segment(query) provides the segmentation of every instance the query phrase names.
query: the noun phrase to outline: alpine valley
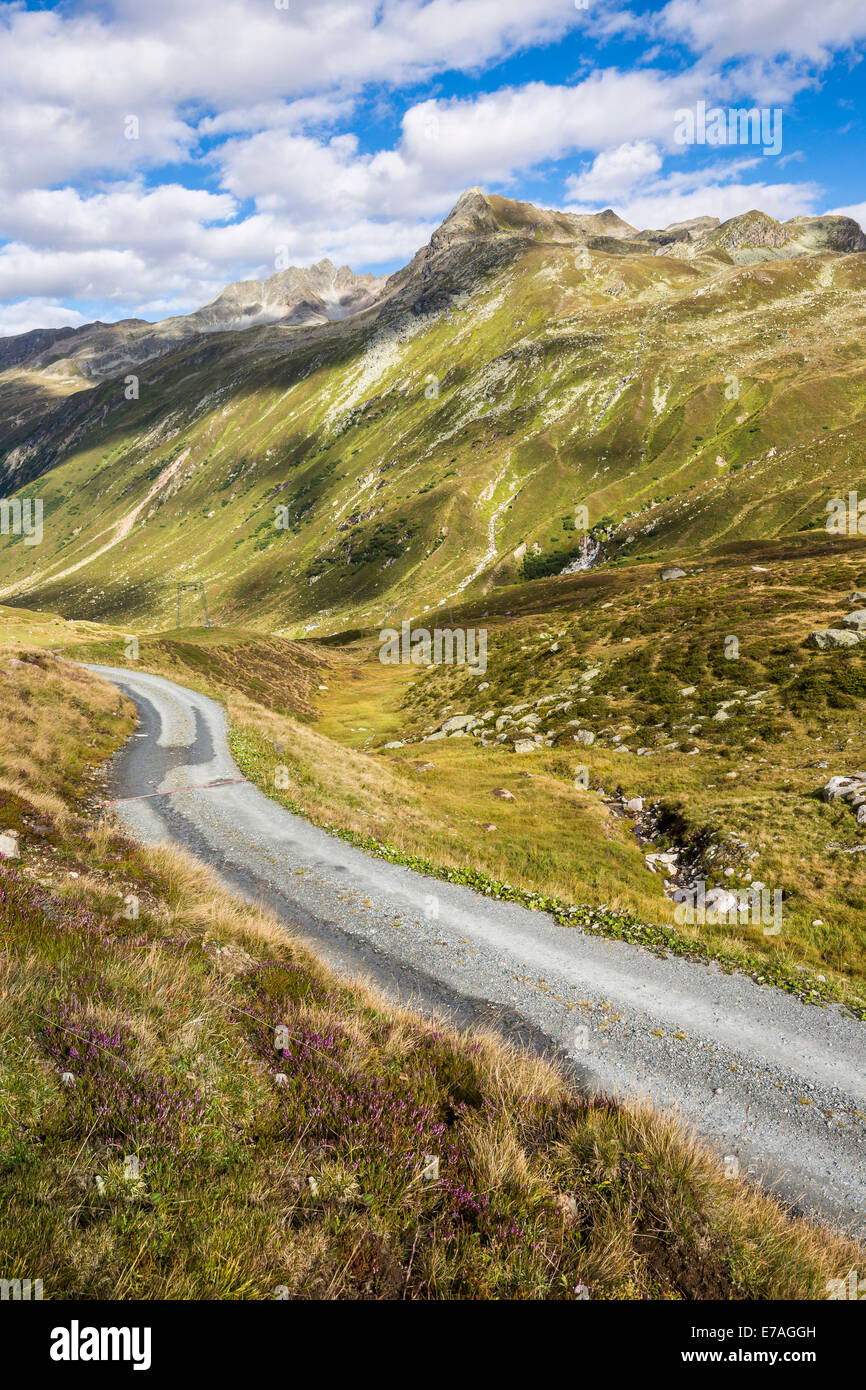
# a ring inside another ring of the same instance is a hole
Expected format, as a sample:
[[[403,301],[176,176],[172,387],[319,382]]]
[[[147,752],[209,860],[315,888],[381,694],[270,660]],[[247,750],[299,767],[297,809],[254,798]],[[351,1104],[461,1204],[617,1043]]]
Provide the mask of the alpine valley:
[[[759,211],[641,231],[615,214],[546,211],[471,188],[407,267],[383,278],[320,262],[232,285],[188,316],[36,331],[0,340],[0,1059],[5,1273],[40,1275],[49,1298],[466,1298],[640,1300],[857,1298],[864,1226],[862,1026],[866,1018],[866,236],[842,215],[776,221]]]
[[[311,817],[448,866],[563,902],[608,905],[651,922],[674,922],[675,902],[698,880],[723,895],[755,884],[784,894],[786,927],[780,936],[752,918],[687,929],[689,949],[719,954],[811,998],[828,992],[864,1010],[866,757],[863,734],[866,533],[866,236],[845,216],[800,217],[781,224],[760,211],[639,231],[609,210],[586,216],[546,210],[471,188],[407,267],[382,278],[326,262],[228,286],[212,303],[184,317],[33,332],[0,341],[2,488],[7,498],[42,500],[42,540],[6,533],[0,546],[0,594],[10,635],[106,663],[132,660],[222,698],[247,742],[234,755],[269,788],[283,738],[272,719],[290,719],[295,741],[287,792]],[[402,625],[486,633],[484,663],[382,664],[379,633]],[[490,798],[521,766],[532,773],[490,821]],[[174,630],[179,584],[203,585],[212,626],[202,626],[199,593],[182,591],[184,631]],[[416,755],[436,750],[429,778]]]

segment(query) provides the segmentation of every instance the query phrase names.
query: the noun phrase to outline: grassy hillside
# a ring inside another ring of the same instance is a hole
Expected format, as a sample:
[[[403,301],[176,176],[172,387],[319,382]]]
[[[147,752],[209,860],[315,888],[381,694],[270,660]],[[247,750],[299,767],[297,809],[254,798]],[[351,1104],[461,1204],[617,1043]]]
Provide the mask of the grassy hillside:
[[[71,342],[0,369],[0,477],[5,494],[44,501],[42,542],[0,536],[0,631],[0,677],[4,824],[21,832],[23,859],[2,866],[9,1047],[0,1056],[14,1101],[3,1140],[12,1195],[5,1209],[18,1269],[50,1246],[59,1294],[269,1296],[276,1285],[331,1296],[571,1296],[582,1279],[597,1297],[792,1296],[821,1288],[830,1246],[729,1182],[666,1120],[575,1097],[552,1070],[426,1025],[336,981],[264,916],[239,909],[184,860],[145,854],[112,833],[93,804],[99,766],[132,728],[126,703],[51,654],[155,671],[225,702],[237,762],[269,795],[376,854],[552,912],[559,922],[739,968],[817,1005],[833,1000],[866,1018],[866,828],[855,805],[821,796],[830,777],[866,770],[864,645],[817,650],[808,634],[841,625],[866,591],[866,533],[828,534],[827,502],[866,492],[866,259],[856,225],[832,218],[779,225],[757,213],[703,230],[640,233],[609,213],[581,220],[472,191],[370,308],[335,323],[180,336],[129,362],[103,325],[84,372]],[[377,633],[385,622],[486,630],[486,669],[382,664]],[[715,889],[782,892],[782,925],[676,921],[675,892],[698,880]],[[266,1034],[280,1017],[296,1029],[290,1081],[282,1086]],[[86,1041],[80,1089],[60,1089],[73,1034]],[[202,628],[199,596],[185,593],[176,630],[176,584],[202,580],[214,626]],[[143,1185],[128,1186],[120,1162],[131,1151],[146,1158]],[[431,1186],[418,1173],[438,1143],[445,1176]],[[138,919],[121,916],[130,893],[141,903]]]
[[[473,220],[455,213],[376,306],[337,324],[207,335],[138,367],[138,397],[128,400],[122,375],[75,394],[6,453],[3,469],[13,489],[45,500],[44,539],[39,547],[8,539],[0,549],[0,599],[61,610],[66,616],[159,628],[172,618],[176,580],[205,580],[216,620],[295,635],[377,623],[386,609],[415,616],[447,600],[560,569],[578,551],[577,508],[608,536],[606,560],[703,555],[724,546],[823,528],[826,502],[862,484],[866,254],[829,251],[743,266],[713,247],[652,247],[610,236],[579,238],[560,218],[498,198],[480,199]]]
[[[41,1276],[47,1298],[189,1298],[356,1297],[378,1299],[462,1297],[573,1298],[586,1286],[592,1298],[820,1298],[828,1281],[862,1265],[863,1251],[798,1220],[730,1178],[670,1119],[576,1094],[550,1065],[520,1056],[488,1038],[453,1033],[386,1005],[363,988],[340,983],[268,917],[225,898],[208,875],[174,853],[141,851],[115,832],[98,814],[101,761],[129,734],[132,710],[115,690],[41,653],[7,645],[0,654],[4,698],[0,747],[0,829],[20,831],[21,858],[0,863],[0,1090],[0,1235],[4,1278]],[[431,1154],[439,1160],[438,1176],[425,1176]]]
[[[552,911],[559,920],[657,948],[715,957],[816,1003],[833,998],[866,1017],[862,829],[848,804],[824,802],[819,792],[831,776],[863,765],[863,671],[857,651],[819,653],[803,644],[807,632],[847,609],[846,597],[860,574],[856,549],[834,572],[835,590],[823,589],[827,567],[792,561],[771,571],[728,562],[669,583],[645,566],[612,575],[593,572],[523,586],[482,619],[467,607],[455,613],[458,622],[487,626],[489,664],[483,680],[454,665],[429,669],[381,664],[377,638],[361,634],[328,644],[199,629],[141,639],[138,661],[125,663],[122,642],[71,640],[66,652],[79,658],[152,670],[222,700],[230,714],[232,751],[245,774],[282,803],[378,854]],[[763,921],[679,923],[671,888],[695,880],[743,892],[754,882],[781,893],[781,932],[765,935]],[[649,869],[646,855],[671,850],[679,855],[677,874]],[[471,715],[474,727],[426,741],[446,719]],[[737,659],[724,655],[731,627],[740,636]],[[516,738],[537,736],[535,751],[516,752]],[[641,798],[639,815],[624,803]]]

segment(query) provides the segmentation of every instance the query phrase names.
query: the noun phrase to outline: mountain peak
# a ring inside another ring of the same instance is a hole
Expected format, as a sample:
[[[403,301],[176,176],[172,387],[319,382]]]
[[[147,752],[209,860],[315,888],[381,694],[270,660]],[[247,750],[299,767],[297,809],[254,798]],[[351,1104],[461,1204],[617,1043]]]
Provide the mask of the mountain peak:
[[[291,266],[276,272],[264,281],[248,280],[231,283],[209,304],[185,317],[188,323],[202,331],[226,331],[274,323],[290,326],[309,326],[339,320],[368,307],[379,298],[388,278],[364,274],[357,275],[347,266],[337,267],[326,257],[308,267]]]
[[[491,207],[491,200],[481,187],[473,186],[462,193],[451,210],[434,233],[430,244],[434,249],[457,240],[463,240],[494,233],[499,229]]]
[[[845,254],[866,251],[866,238],[858,224],[851,218],[830,214],[819,217],[802,217],[790,219],[783,224],[760,210],[754,209],[726,220],[697,240],[698,251],[724,252],[736,262],[746,262],[777,257],[786,258],[829,251]]]
[[[455,205],[454,212],[462,205],[471,201],[479,201],[486,203],[489,198],[481,186],[475,185],[468,188],[460,195]]]
[[[784,245],[789,238],[783,226],[768,214],[756,209],[752,209],[747,212],[733,217],[723,222],[715,232],[710,234],[715,244],[724,249],[735,250],[745,246],[778,248]]]
[[[599,235],[620,239],[632,238],[636,229],[624,221],[610,207],[599,213],[577,214],[539,207],[533,204],[486,193],[481,187],[474,186],[464,191],[431,239],[430,247],[435,253],[457,242],[504,236],[567,242],[583,239],[586,235]]]

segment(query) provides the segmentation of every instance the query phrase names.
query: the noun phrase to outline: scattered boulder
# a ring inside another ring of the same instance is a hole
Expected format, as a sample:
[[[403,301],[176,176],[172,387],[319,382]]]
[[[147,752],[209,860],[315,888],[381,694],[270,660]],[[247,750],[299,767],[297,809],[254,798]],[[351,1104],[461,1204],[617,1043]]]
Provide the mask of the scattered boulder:
[[[663,569],[660,576],[661,580],[665,581],[674,580],[686,577],[686,572],[678,567],[671,567]]]
[[[514,744],[514,751],[518,754],[524,754],[534,752],[537,746],[533,739],[517,739]]]
[[[471,715],[456,715],[449,718],[442,723],[440,727],[440,732],[447,734],[466,729],[474,725],[476,719]]]
[[[846,648],[858,645],[860,638],[858,633],[838,628],[834,629],[815,630],[808,635],[807,644],[820,650],[827,650],[837,648]]]
[[[866,825],[866,772],[858,770],[851,774],[834,776],[829,779],[822,790],[823,800],[830,802],[841,800],[848,804],[855,814],[857,825]]]
[[[660,870],[666,873],[672,873],[677,869],[678,857],[675,851],[667,851],[665,852],[652,852],[645,855],[645,866],[654,873]]]
[[[595,741],[595,735],[593,731],[583,728],[579,728],[573,737],[575,742],[585,746],[591,746]]]
[[[425,772],[434,770],[435,764],[428,761],[426,762],[416,762],[412,765],[420,772]]]
[[[19,842],[19,831],[12,829],[0,832],[0,854],[6,858],[15,858],[20,857]]]
[[[823,798],[828,802],[844,796],[846,792],[859,786],[858,779],[851,776],[837,775],[830,778],[825,785],[822,792]]]
[[[644,803],[642,797],[639,796],[630,798],[624,802],[624,806],[627,811],[635,815],[642,812]]]
[[[707,890],[705,897],[705,903],[706,911],[718,917],[725,916],[739,908],[739,895],[725,888],[717,887]]]
[[[404,746],[405,741],[401,740],[394,740],[386,743],[383,747],[385,749],[393,749],[400,748]]]
[[[513,793],[507,789],[503,788],[497,788],[492,790],[491,795],[506,801],[514,801],[515,797]]]
[[[853,647],[858,641],[866,641],[866,607],[861,606],[855,608],[842,618],[838,627],[814,630],[807,638],[807,645],[822,650]],[[866,604],[866,593],[855,589],[849,596],[849,604]]]

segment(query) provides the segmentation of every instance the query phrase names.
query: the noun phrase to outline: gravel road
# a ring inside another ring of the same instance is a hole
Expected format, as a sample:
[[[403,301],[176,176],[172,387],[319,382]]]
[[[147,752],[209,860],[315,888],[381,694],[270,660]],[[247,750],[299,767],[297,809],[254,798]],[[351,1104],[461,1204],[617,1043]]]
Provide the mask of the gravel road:
[[[180,843],[217,870],[229,888],[270,907],[343,974],[363,974],[391,997],[462,1024],[481,1019],[529,1046],[565,1053],[580,1083],[618,1097],[647,1097],[656,1107],[678,1110],[726,1162],[803,1210],[860,1235],[866,1234],[866,1081],[863,1064],[866,1027],[834,1007],[812,1007],[742,976],[562,927],[544,914],[501,902],[368,856],[277,805],[241,778],[227,747],[225,713],[217,703],[164,679],[126,669],[91,666],[131,697],[139,713],[139,730],[114,760],[112,794],[117,818],[141,841]]]

